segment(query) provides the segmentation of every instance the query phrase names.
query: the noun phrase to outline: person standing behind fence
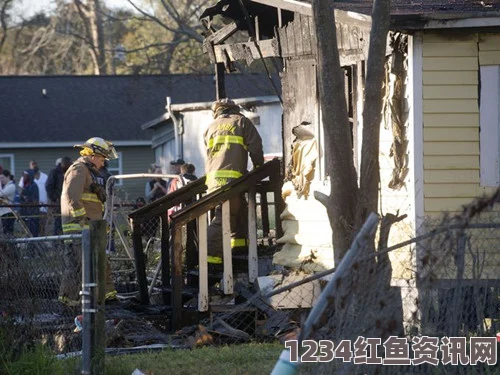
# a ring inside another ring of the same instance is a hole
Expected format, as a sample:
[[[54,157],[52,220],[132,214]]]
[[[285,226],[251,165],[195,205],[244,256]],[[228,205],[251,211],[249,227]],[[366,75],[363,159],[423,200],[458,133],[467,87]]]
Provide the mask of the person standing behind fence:
[[[38,186],[34,180],[35,172],[31,169],[23,171],[23,187],[20,194],[20,214],[30,232],[31,236],[35,237],[39,237],[40,223],[39,191]]]
[[[52,204],[56,205],[52,210],[54,218],[53,233],[55,235],[63,234],[62,233],[61,215],[60,202],[64,178],[64,174],[72,163],[71,157],[66,156],[61,158],[59,163],[57,163],[55,168],[50,171],[47,181],[45,185],[47,192],[48,197]]]
[[[207,152],[207,157],[205,166],[206,176],[206,183],[209,193],[246,174],[249,154],[255,168],[262,166],[264,162],[262,140],[253,123],[240,112],[239,108],[233,101],[226,98],[213,103],[212,108],[214,120],[203,134]],[[240,194],[230,199],[231,248],[233,253],[238,252],[244,253],[247,248],[247,235],[248,229],[247,204],[245,194]],[[215,215],[208,228],[208,262],[212,264],[222,264],[222,214],[221,205],[215,209]]]
[[[12,176],[9,171],[4,169],[0,174],[0,204],[6,204],[4,205],[12,204],[14,201],[16,191],[16,187],[14,182]],[[12,236],[14,232],[14,228],[15,218],[11,207],[0,207],[0,215],[3,228],[3,233],[8,236]]]
[[[73,146],[83,149],[79,152],[81,156],[67,170],[64,177],[61,199],[61,214],[63,234],[70,234],[81,233],[83,228],[88,228],[89,221],[102,219],[106,197],[105,188],[97,182],[100,175],[100,170],[104,165],[106,159],[116,159],[118,156],[112,143],[98,137],[89,138],[84,144],[80,144]],[[70,306],[77,306],[79,302],[79,293],[81,282],[81,241],[70,241],[65,248],[64,258],[65,266],[59,292],[59,301]],[[106,299],[111,299],[117,295],[112,281],[108,262],[106,269]]]
[[[48,200],[47,193],[45,185],[48,178],[47,174],[39,170],[38,164],[35,160],[31,160],[29,164],[30,169],[34,171],[34,182],[37,184],[39,193],[39,204],[47,204]],[[41,206],[39,210],[39,231],[43,236],[45,233],[45,227],[47,219],[48,206]],[[23,179],[20,179],[19,186],[22,190],[23,186]]]

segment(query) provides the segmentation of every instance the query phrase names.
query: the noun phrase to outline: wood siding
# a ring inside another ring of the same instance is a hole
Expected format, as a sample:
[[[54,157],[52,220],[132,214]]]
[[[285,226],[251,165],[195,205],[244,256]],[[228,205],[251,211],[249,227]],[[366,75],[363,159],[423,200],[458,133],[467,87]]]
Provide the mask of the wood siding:
[[[423,105],[423,123],[424,205],[425,216],[429,218],[440,218],[443,211],[460,212],[463,206],[469,204],[477,197],[492,192],[493,188],[482,187],[480,183],[480,109],[479,105],[480,79],[480,65],[500,65],[500,33],[494,34],[466,33],[440,30],[439,33],[430,32],[423,35],[423,60],[422,67],[423,89],[422,95]],[[484,239],[483,232],[471,231],[471,244],[478,248],[479,259],[484,259],[486,267],[475,277],[486,278],[497,277],[500,258],[497,254],[498,238]],[[446,272],[454,274],[454,260],[450,259],[446,268],[438,269],[438,277],[446,278]],[[494,216],[482,215],[481,221],[498,221],[498,212]],[[471,267],[466,267],[465,278],[474,277]],[[467,266],[472,264],[472,259],[468,253],[465,260]]]
[[[439,33],[431,32],[425,33],[423,37],[423,61],[422,65],[423,77],[424,193],[424,208],[426,216],[433,216],[443,211],[459,211],[462,205],[468,203],[474,198],[492,190],[480,187],[480,145],[479,141],[480,127],[479,98],[479,65],[489,63],[500,64],[500,34],[489,34],[446,32],[440,31]],[[497,54],[499,59],[495,60]]]

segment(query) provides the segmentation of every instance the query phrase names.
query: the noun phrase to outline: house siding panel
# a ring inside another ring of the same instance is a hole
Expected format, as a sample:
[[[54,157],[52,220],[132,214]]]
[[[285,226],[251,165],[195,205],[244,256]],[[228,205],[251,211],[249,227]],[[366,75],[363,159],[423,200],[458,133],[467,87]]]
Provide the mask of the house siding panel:
[[[427,170],[436,170],[465,169],[479,169],[479,157],[476,155],[467,155],[453,156],[445,155],[443,156],[429,155],[424,157],[424,168]]]
[[[448,127],[446,128],[430,128],[424,130],[424,141],[439,141],[443,139],[447,139],[448,141],[479,142],[479,133],[477,128],[454,128]]]
[[[477,57],[477,42],[454,42],[453,44],[439,43],[432,43],[429,41],[425,41],[423,48],[423,57],[443,57],[441,56],[450,57]]]
[[[430,71],[475,71],[477,68],[477,58],[473,56],[474,57],[454,57],[454,64],[450,65],[449,56],[443,57],[423,57],[423,69]]]
[[[423,99],[477,99],[479,95],[476,85],[457,85],[451,86],[443,85],[441,86],[429,85],[424,87],[423,94]]]
[[[479,121],[479,112],[475,113],[466,113],[462,114],[450,113],[424,113],[423,117],[424,123],[424,128],[435,127],[468,127],[477,128]]]
[[[443,211],[458,211],[483,191],[479,186],[479,105],[478,101],[479,85],[479,41],[482,40],[478,34],[450,30],[446,32],[428,32],[423,34],[423,57],[422,72],[423,78],[424,190],[424,206],[425,214],[430,216]]]

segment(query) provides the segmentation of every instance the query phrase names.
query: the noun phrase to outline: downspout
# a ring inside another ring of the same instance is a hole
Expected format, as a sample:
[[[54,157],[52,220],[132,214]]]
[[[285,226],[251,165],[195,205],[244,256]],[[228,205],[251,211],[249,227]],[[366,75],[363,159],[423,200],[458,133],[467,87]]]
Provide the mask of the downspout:
[[[171,109],[171,99],[168,95],[166,98],[167,105],[166,103],[166,109],[169,115],[173,122],[174,126],[175,148],[175,156],[174,160],[183,159],[183,144],[182,140],[183,130],[183,122],[182,118],[178,118],[175,114]]]

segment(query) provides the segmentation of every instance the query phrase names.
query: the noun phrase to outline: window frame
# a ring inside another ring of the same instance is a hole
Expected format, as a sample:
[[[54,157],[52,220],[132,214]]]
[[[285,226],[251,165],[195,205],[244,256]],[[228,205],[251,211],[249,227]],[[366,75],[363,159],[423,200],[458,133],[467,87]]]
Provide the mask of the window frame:
[[[9,170],[12,175],[15,176],[15,155],[12,153],[0,153],[0,158],[8,158],[10,159],[10,163],[9,167],[7,167],[2,163],[0,163],[1,166],[2,164],[2,168],[5,169]]]

